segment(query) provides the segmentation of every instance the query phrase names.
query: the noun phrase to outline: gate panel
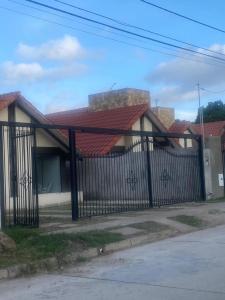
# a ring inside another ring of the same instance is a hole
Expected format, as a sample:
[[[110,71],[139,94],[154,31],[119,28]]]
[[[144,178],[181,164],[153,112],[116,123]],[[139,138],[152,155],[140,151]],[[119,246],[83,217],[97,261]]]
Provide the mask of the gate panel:
[[[141,209],[149,207],[148,180],[148,175],[146,166],[147,160],[146,151],[137,151],[137,148],[141,149],[141,142],[138,142],[127,151],[124,153],[120,153],[102,156],[98,156],[80,157],[77,162],[78,189],[83,192],[83,198],[79,205],[79,217],[97,215]]]
[[[201,172],[199,153],[198,149],[187,149],[167,147],[161,147],[149,137],[141,139],[135,144],[123,153],[118,153],[101,156],[80,156],[77,160],[77,173],[79,196],[79,217],[109,214],[111,213],[128,211],[187,202],[198,201],[202,199]]]
[[[1,194],[4,199],[4,226],[17,225],[38,226],[39,221],[38,212],[38,198],[36,186],[36,159],[35,157],[36,141],[35,129],[28,127],[2,126],[2,138],[3,142],[2,146],[3,156],[3,167],[2,171],[3,175],[3,189]]]
[[[153,206],[159,206],[185,202],[198,201],[201,199],[201,187],[200,170],[198,152],[194,150],[174,149],[168,149],[156,147],[155,146],[154,151],[151,151],[151,163],[153,199]]]

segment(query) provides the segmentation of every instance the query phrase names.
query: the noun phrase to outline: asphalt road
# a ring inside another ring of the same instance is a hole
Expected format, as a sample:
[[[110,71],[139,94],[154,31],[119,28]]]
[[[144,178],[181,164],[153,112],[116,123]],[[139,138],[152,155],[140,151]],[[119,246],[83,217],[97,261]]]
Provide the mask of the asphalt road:
[[[28,278],[2,282],[0,284],[0,300],[45,300],[50,299],[59,300],[70,300],[74,299],[85,300],[98,300],[102,299],[107,300],[133,299],[143,300],[147,299],[158,300],[162,300],[191,299],[196,300],[200,299],[209,300],[225,300],[225,226],[221,226],[216,228],[197,232],[151,244],[123,251],[96,259],[77,268],[73,268],[66,270],[61,274],[51,274]]]

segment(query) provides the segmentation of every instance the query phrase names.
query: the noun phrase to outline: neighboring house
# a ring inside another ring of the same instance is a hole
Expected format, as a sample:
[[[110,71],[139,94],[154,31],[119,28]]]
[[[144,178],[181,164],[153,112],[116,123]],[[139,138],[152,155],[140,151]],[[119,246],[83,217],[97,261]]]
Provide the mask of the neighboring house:
[[[153,112],[150,107],[150,96],[149,92],[135,89],[123,89],[102,93],[96,94],[89,96],[89,106],[85,108],[77,109],[45,115],[50,121],[56,124],[64,124],[72,126],[81,126],[90,127],[109,128],[127,130],[167,132],[166,128],[156,115]],[[114,152],[122,152],[138,141],[139,137],[132,137],[93,134],[86,134],[77,132],[77,146],[82,154],[90,155],[92,154],[103,155]],[[158,143],[166,146],[169,142],[164,139],[158,139]]]
[[[193,129],[191,125],[192,125],[191,122],[185,121],[176,121],[170,126],[169,131],[170,132],[174,132],[184,134],[191,134],[196,133]],[[178,141],[179,145],[183,148],[191,148],[193,147],[193,143],[192,139],[188,139],[180,138]]]
[[[208,198],[218,198],[224,196],[224,186],[225,170],[224,165],[225,151],[225,121],[221,121],[205,123],[203,125],[199,124],[195,124],[187,121],[175,121],[168,131],[172,132],[201,134],[204,138],[204,153],[205,173],[206,193]],[[194,147],[188,139],[186,140],[186,144],[184,139],[179,139],[179,144],[184,148]]]
[[[206,138],[212,136],[222,137],[224,135],[225,129],[225,121],[215,121],[217,122],[213,122],[205,123],[204,126],[204,135]],[[191,129],[192,129],[198,134],[202,134],[202,126],[199,124],[191,124]]]
[[[225,121],[219,121],[217,122],[213,122],[205,123],[203,129],[204,127],[204,133],[201,125],[197,124],[192,124],[191,127],[195,132],[204,136],[205,160],[205,167],[206,187],[206,191],[208,195],[208,198],[217,198],[224,197],[224,186],[225,170],[224,166],[225,158],[224,154],[225,144]]]
[[[55,202],[60,201],[65,196],[64,192],[68,192],[69,190],[68,184],[62,175],[66,167],[66,159],[68,146],[68,142],[64,135],[60,132],[55,130],[51,130],[37,129],[36,136],[37,158],[38,188],[40,195],[40,204],[55,201]],[[33,170],[32,149],[32,133],[30,128],[21,128],[17,127],[16,129],[14,142],[8,137],[12,134],[7,126],[4,126],[3,135],[4,169],[2,175],[4,179],[6,197],[10,199],[12,191],[13,180],[17,179],[18,185],[16,188],[18,194],[20,192],[20,188],[23,184],[27,184],[31,179]],[[18,92],[0,95],[0,121],[45,124],[49,124],[49,120],[42,114],[28,101]],[[12,174],[12,162],[15,161],[15,174]],[[23,151],[23,156],[21,156],[21,151]],[[12,144],[16,144],[13,148]]]

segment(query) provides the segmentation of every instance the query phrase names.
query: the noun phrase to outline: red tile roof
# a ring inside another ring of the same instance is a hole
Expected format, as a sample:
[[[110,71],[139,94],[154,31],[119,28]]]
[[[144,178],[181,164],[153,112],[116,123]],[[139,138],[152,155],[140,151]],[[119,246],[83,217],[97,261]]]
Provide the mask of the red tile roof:
[[[183,133],[187,130],[189,129],[190,130],[194,133],[197,134],[201,134],[201,125],[199,124],[194,124],[190,122],[186,121],[180,121],[178,122],[174,122],[170,128],[169,131],[172,132]],[[220,136],[224,133],[225,129],[225,121],[216,121],[218,122],[214,122],[204,123],[204,133],[206,137],[209,136]]]
[[[177,121],[173,123],[169,129],[169,132],[182,133],[182,134],[187,130],[190,128],[191,122],[185,121]]]
[[[20,93],[18,92],[11,92],[13,93],[9,93],[0,95],[0,111],[4,109],[10,105],[11,103],[15,102],[20,95]]]
[[[225,127],[225,121],[216,121],[218,122],[214,122],[204,123],[204,133],[206,137],[209,136],[220,136],[224,133]],[[199,124],[192,124],[191,127],[197,134],[201,134],[201,125]]]
[[[78,109],[62,112],[47,115],[46,117],[52,122],[56,124],[61,124],[65,125],[78,126],[90,127],[109,128],[127,130],[131,129],[133,124],[146,112],[150,109],[147,104],[141,104],[143,105],[130,106],[108,110],[94,112],[87,108]],[[97,134],[77,133],[77,144],[78,148],[82,153],[89,154],[101,154],[103,155],[109,152],[113,146],[117,143],[121,136],[117,136]]]

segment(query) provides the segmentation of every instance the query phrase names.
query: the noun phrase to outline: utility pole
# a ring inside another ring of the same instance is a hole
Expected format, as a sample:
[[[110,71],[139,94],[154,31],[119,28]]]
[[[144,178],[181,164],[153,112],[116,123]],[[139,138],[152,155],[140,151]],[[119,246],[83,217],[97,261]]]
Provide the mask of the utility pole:
[[[201,94],[200,89],[201,91],[200,84],[198,81],[197,87],[198,93],[199,111],[199,115],[201,130],[201,138],[198,144],[199,148],[200,167],[201,180],[202,198],[202,199],[206,200],[206,194],[205,175],[205,142],[204,123],[204,119],[203,110],[203,106],[201,106]]]
[[[199,110],[199,118],[201,129],[201,133],[203,140],[203,146],[205,149],[205,139],[204,124],[203,106],[201,106],[201,94],[200,90],[201,90],[199,81],[197,85],[198,94]]]

